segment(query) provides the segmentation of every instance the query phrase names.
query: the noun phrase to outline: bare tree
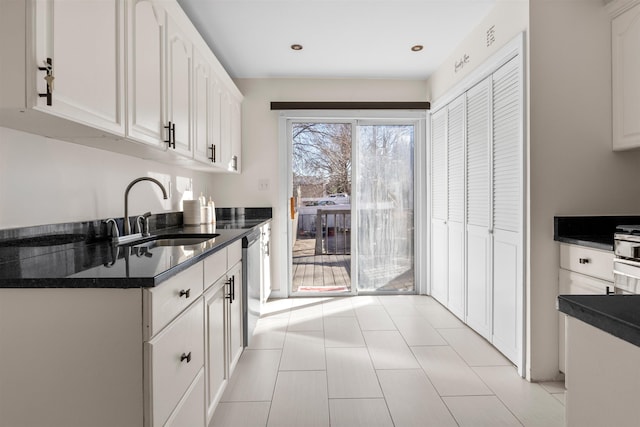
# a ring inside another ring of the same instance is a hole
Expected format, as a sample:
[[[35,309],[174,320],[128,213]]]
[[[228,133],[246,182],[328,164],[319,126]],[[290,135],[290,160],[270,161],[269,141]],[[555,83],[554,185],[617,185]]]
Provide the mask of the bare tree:
[[[342,123],[293,123],[293,162],[294,184],[302,184],[311,180],[322,180],[326,186],[326,193],[351,193],[351,125]]]

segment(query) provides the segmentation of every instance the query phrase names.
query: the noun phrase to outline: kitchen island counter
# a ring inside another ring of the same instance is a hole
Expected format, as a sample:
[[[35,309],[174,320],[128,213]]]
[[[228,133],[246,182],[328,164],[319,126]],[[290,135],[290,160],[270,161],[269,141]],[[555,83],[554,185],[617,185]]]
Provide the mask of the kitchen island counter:
[[[559,311],[584,322],[623,340],[640,347],[640,295],[558,295],[558,307]]]

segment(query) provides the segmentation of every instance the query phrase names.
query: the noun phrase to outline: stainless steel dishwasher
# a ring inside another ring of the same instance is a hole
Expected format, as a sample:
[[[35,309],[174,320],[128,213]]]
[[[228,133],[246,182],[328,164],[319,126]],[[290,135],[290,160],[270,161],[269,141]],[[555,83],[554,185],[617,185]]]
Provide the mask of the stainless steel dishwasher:
[[[260,230],[256,229],[242,239],[243,263],[243,289],[244,333],[244,345],[249,347],[253,334],[254,330],[261,313],[261,261]]]

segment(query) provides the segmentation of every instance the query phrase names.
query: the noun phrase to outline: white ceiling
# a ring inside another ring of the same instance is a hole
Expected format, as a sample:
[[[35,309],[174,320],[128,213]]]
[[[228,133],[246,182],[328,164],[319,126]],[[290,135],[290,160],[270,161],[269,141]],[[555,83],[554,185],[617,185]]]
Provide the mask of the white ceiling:
[[[425,79],[438,68],[464,38],[487,14],[497,0],[207,0],[179,0],[180,4],[229,74],[235,78],[291,77],[338,78],[416,78]],[[421,52],[411,52],[410,47],[417,44],[425,45]],[[293,51],[290,47],[294,42],[303,45],[303,51]]]

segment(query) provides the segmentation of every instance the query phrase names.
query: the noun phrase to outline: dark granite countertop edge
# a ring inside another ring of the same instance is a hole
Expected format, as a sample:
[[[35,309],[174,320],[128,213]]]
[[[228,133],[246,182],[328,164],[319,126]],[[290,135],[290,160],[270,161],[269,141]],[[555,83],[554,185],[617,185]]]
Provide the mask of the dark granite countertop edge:
[[[620,318],[614,313],[609,311],[601,304],[597,304],[603,301],[603,298],[611,299],[620,298],[635,298],[640,306],[640,295],[590,295],[586,302],[578,299],[584,299],[585,295],[558,295],[558,310],[563,313],[575,318],[625,341],[640,347],[640,324],[628,322]]]
[[[272,221],[272,218],[266,218],[249,228],[235,229],[226,230],[226,232],[237,231],[219,242],[203,253],[196,255],[152,277],[106,277],[98,278],[62,277],[40,278],[14,278],[0,279],[0,289],[55,288],[103,288],[123,289],[156,287],[168,279],[185,270],[218,251],[236,242],[249,234],[254,230]],[[170,228],[153,234],[159,235],[170,233],[174,230]],[[197,234],[193,230],[189,230],[189,234]],[[208,233],[204,230],[203,235]]]

